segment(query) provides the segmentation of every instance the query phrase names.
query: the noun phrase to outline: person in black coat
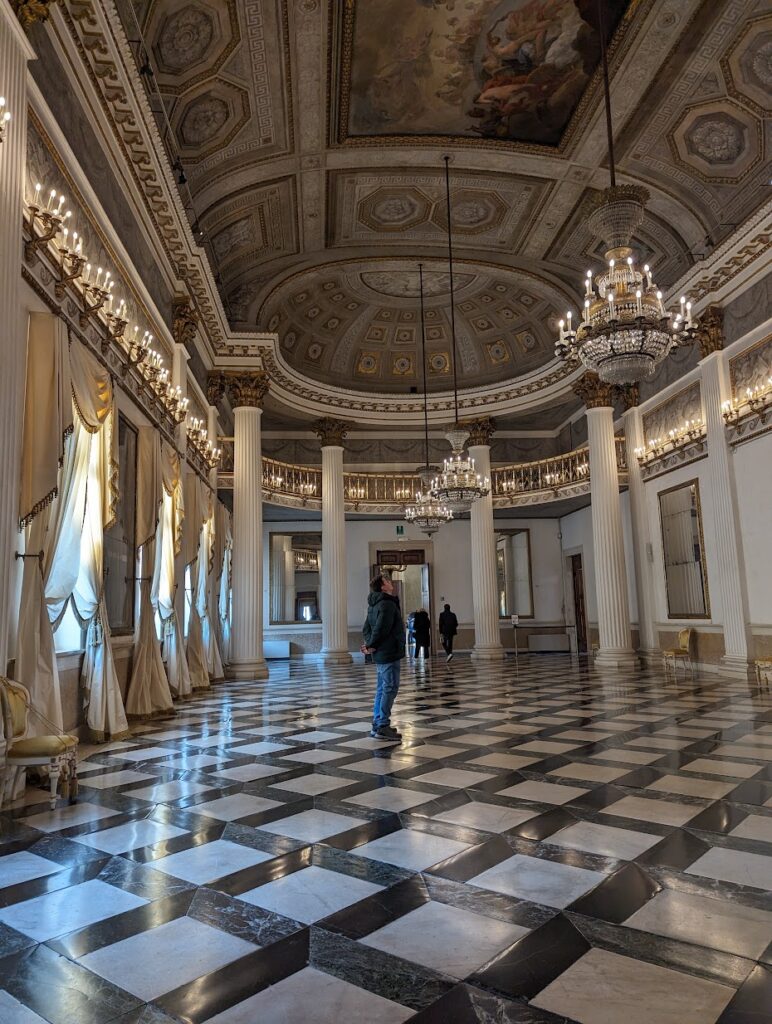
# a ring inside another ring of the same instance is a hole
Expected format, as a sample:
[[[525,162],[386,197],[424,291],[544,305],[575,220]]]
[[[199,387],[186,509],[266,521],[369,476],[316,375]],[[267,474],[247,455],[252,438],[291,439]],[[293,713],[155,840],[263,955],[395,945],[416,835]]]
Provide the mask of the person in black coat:
[[[442,640],[442,644],[447,656],[446,661],[449,662],[453,659],[453,639],[458,630],[458,621],[456,615],[452,612],[449,604],[445,604],[444,609],[439,618],[439,630]]]
[[[371,581],[367,617],[363,627],[363,643],[360,648],[363,654],[372,656],[377,668],[377,677],[371,736],[396,742],[402,739],[401,734],[390,725],[390,713],[399,689],[401,661],[405,656],[405,626],[401,616],[400,605],[391,579],[380,574]]]
[[[415,657],[419,657],[419,651],[423,652],[424,657],[430,657],[430,637],[431,629],[429,616],[426,610],[422,608],[414,613]]]

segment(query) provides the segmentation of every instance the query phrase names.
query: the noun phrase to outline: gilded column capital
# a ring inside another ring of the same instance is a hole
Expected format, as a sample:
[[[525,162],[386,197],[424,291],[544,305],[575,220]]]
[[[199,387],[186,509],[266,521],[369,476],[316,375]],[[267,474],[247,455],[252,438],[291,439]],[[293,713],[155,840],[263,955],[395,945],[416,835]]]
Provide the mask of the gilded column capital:
[[[613,386],[609,383],[602,381],[597,374],[588,371],[574,383],[573,390],[589,409],[604,407],[613,407]]]
[[[640,399],[640,392],[638,383],[629,383],[631,384],[618,385],[614,388],[614,392],[624,406],[624,410],[626,411],[639,405]]]
[[[48,20],[50,13],[49,8],[59,0],[11,0],[11,6],[19,22],[25,30],[37,22],[44,22]]]
[[[206,395],[209,405],[217,405],[224,396],[226,389],[226,382],[225,375],[221,372],[215,371],[209,373],[207,379]]]
[[[478,419],[462,423],[462,426],[469,429],[469,435],[467,443],[470,446],[478,446],[482,445],[489,446],[495,430],[495,419],[488,417]]]
[[[223,375],[225,382],[225,388],[229,395],[234,408],[245,407],[262,408],[262,401],[269,388],[270,380],[268,374],[263,371],[226,371]]]
[[[350,422],[327,417],[316,421],[313,428],[320,440],[322,447],[331,446],[342,446],[344,441],[351,426]]]
[[[195,338],[197,329],[198,315],[194,309],[188,297],[179,297],[174,299],[173,306],[173,318],[172,331],[175,342],[183,345],[187,348],[192,348]]]
[[[699,344],[701,358],[705,358],[712,353],[723,350],[724,344],[724,312],[722,307],[715,305],[711,305],[706,308],[698,319],[697,343]]]

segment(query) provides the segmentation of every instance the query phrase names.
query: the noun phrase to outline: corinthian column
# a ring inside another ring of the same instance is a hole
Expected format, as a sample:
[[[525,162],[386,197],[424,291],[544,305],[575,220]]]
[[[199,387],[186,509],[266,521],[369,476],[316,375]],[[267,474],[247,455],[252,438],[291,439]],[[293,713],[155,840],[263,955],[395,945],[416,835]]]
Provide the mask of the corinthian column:
[[[726,673],[746,678],[749,670],[747,595],[744,579],[734,471],[722,411],[722,403],[732,397],[727,366],[721,350],[723,346],[723,325],[722,310],[710,306],[701,319],[701,335],[699,339],[703,358],[700,363],[702,374],[701,388],[709,457],[708,462],[712,483],[717,574],[721,588],[725,653],[722,659],[722,668]]]
[[[600,645],[594,662],[598,668],[633,669],[637,667],[637,660],[632,649],[629,607],[613,418],[612,387],[588,372],[574,387],[587,406],[592,524]]]
[[[640,653],[645,658],[654,658],[658,645],[653,604],[654,588],[652,565],[648,554],[651,542],[649,522],[646,510],[644,484],[636,450],[645,447],[642,415],[636,405],[631,405],[624,414],[625,445],[632,530],[632,542],[637,595]],[[629,393],[637,399],[637,388]]]
[[[267,374],[260,372],[232,372],[224,376],[234,410],[234,448],[232,594],[232,611],[231,675],[238,679],[264,679],[269,676],[263,653],[263,567],[262,520],[261,403],[269,384]]]
[[[478,660],[501,660],[505,656],[500,637],[495,535],[494,531],[492,497],[490,493],[471,504],[471,525],[472,586],[475,639],[472,657]],[[495,427],[492,419],[482,419],[469,424],[470,432],[468,443],[469,455],[474,460],[476,471],[483,477],[491,477],[490,442]]]
[[[343,470],[343,442],[349,425],[337,420],[326,418],[316,422],[315,429],[321,441],[322,457],[322,541],[321,594],[322,646],[320,661],[329,664],[345,664],[353,661],[348,649],[347,580],[345,538],[345,516]]]
[[[36,57],[8,3],[0,4],[0,89],[6,102],[4,110],[12,115],[5,125],[4,140],[0,145],[0,306],[3,318],[3,329],[0,333],[0,351],[3,369],[0,378],[0,476],[4,484],[0,490],[0,673],[5,674],[9,653],[9,627],[13,618],[14,633],[18,612],[18,601],[11,596],[16,584],[18,563],[14,559],[18,539],[20,458],[25,384],[26,312],[20,301],[21,267],[21,230],[26,161],[27,129],[27,61]]]

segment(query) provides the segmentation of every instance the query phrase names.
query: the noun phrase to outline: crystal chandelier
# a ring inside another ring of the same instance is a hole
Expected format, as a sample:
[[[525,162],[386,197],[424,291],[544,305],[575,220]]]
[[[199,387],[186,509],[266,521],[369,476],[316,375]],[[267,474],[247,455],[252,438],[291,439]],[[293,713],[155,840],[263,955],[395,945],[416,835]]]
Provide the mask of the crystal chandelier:
[[[451,215],[449,172],[449,155],[444,157],[445,165],[446,218],[447,222],[451,333],[452,345],[454,407],[455,419],[454,426],[446,435],[453,453],[450,459],[445,459],[442,472],[432,480],[429,493],[434,500],[447,504],[452,511],[461,512],[467,511],[475,501],[489,493],[490,483],[487,477],[483,478],[475,470],[474,460],[464,453],[463,449],[470,433],[459,423],[458,407],[457,364]]]
[[[605,240],[607,268],[593,278],[592,270],[587,272],[581,322],[574,326],[572,311],[559,324],[559,336],[555,349],[556,357],[570,364],[581,363],[609,384],[628,384],[651,378],[658,366],[681,341],[693,342],[698,329],[691,316],[691,304],[682,296],[679,311],[674,314],[666,310],[648,264],[640,271],[636,266],[630,240],[643,221],[645,204],[649,197],[647,190],[639,186],[616,184],[605,29],[602,12],[602,2],[598,2],[598,16],[604,86],[610,175],[610,186],[601,194],[599,203],[588,219],[590,231]]]
[[[425,454],[425,465],[418,470],[418,474],[421,478],[423,487],[415,496],[415,502],[407,505],[405,509],[405,520],[419,527],[427,536],[431,536],[444,524],[452,520],[453,516],[451,509],[428,493],[427,488],[436,468],[429,465],[428,418],[428,407],[426,367],[422,264],[419,264],[419,281],[421,324],[423,382],[424,400]]]

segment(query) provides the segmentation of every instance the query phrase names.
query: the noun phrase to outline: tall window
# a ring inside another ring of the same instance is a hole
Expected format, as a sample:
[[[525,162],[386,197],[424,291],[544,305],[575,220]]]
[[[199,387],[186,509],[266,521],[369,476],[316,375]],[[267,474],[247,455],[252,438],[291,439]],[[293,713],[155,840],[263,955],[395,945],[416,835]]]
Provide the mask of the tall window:
[[[136,483],[137,465],[137,431],[120,413],[118,419],[119,479],[120,495],[115,523],[104,534],[105,596],[110,627],[113,634],[119,635],[132,633],[134,625],[136,559],[135,536]]]

